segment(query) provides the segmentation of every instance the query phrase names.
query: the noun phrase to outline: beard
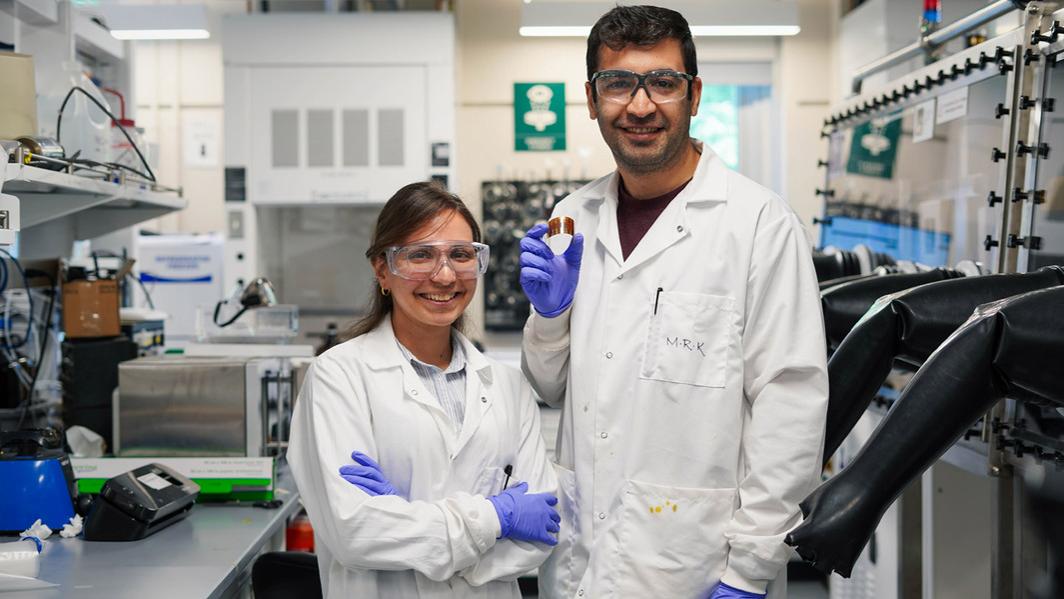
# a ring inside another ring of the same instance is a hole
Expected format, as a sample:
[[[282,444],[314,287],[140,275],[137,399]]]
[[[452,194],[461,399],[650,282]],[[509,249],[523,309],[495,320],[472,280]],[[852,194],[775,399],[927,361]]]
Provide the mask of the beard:
[[[661,128],[662,132],[656,139],[648,143],[638,143],[624,137],[621,117],[609,123],[599,119],[600,132],[614,156],[618,165],[633,173],[648,173],[657,171],[674,163],[683,155],[682,150],[689,141],[690,113],[685,111],[676,122],[671,122],[659,113],[641,121],[630,117],[624,118],[624,125],[631,127],[647,126]]]

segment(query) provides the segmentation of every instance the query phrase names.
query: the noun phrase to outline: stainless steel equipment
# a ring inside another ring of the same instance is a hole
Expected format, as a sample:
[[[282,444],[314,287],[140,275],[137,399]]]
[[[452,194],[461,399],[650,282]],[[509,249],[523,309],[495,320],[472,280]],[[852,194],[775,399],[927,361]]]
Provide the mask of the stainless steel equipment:
[[[119,367],[119,394],[114,403],[114,453],[122,457],[167,456],[254,456],[277,455],[286,447],[294,393],[291,364],[287,358],[233,357],[208,358],[162,356],[141,358],[124,363]]]

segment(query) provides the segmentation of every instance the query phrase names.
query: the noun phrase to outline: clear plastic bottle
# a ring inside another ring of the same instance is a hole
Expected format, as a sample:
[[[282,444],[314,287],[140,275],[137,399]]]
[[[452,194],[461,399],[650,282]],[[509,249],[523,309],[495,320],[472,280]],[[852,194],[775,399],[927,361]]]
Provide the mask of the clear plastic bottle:
[[[62,103],[72,88],[76,86],[81,88],[104,106],[111,110],[110,104],[99,88],[77,63],[64,63],[50,80],[38,82],[40,90],[38,94],[38,114],[39,130],[42,136],[56,139],[64,149],[68,158],[78,153],[80,158],[101,162],[110,162],[112,157],[111,118],[84,94],[76,91],[71,95],[63,112],[61,129],[57,133],[57,117]]]

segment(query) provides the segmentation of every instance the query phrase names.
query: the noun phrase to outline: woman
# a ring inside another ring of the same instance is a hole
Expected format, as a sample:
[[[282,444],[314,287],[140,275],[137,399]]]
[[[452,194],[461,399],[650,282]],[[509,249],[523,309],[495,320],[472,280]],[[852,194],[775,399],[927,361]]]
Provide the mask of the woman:
[[[521,597],[515,578],[538,567],[548,556],[558,528],[555,475],[545,455],[536,401],[520,373],[486,358],[458,331],[464,313],[487,266],[488,252],[474,218],[459,198],[430,183],[414,183],[399,190],[381,210],[368,256],[378,281],[369,315],[354,325],[350,339],[320,355],[310,369],[295,407],[288,461],[314,529],[323,589],[327,597]]]

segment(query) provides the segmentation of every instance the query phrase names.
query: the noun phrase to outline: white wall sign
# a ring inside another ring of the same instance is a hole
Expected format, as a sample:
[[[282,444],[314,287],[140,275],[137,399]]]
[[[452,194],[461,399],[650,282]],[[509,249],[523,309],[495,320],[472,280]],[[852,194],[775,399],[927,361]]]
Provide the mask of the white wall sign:
[[[930,139],[934,136],[935,113],[935,100],[932,99],[915,106],[913,112],[913,143],[919,143]]]
[[[183,141],[184,166],[196,168],[215,168],[219,166],[221,127],[218,116],[214,114],[199,114],[188,113],[184,116]]]
[[[966,86],[957,90],[943,94],[938,97],[936,116],[936,123],[940,124],[954,120],[965,116],[967,112],[968,96],[968,87]]]

